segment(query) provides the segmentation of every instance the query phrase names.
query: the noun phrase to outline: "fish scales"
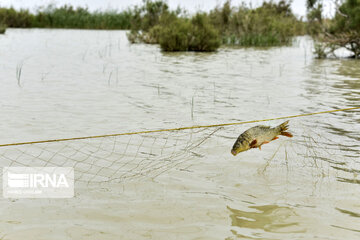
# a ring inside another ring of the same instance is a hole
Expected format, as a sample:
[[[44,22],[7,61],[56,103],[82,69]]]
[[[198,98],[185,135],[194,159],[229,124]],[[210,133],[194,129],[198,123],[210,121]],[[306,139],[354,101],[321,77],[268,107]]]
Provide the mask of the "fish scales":
[[[278,139],[278,136],[281,135],[289,137],[293,136],[291,133],[286,131],[288,128],[288,121],[287,121],[273,128],[269,127],[270,126],[259,125],[251,128],[242,133],[237,139],[233,146],[231,152],[234,156],[241,152],[248,150],[252,148],[257,148],[261,149],[261,146],[274,140]]]

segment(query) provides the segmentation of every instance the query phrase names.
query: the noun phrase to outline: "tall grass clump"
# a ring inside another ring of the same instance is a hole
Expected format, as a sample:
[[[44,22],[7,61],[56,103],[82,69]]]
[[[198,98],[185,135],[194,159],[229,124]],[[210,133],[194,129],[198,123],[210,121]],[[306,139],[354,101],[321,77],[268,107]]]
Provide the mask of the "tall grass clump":
[[[130,29],[130,24],[131,14],[130,10],[127,10],[120,12],[113,10],[105,12],[95,11],[96,12],[91,12],[86,8],[79,7],[75,8],[71,6],[66,5],[59,8],[56,8],[51,5],[43,9],[39,9],[37,13],[34,18],[32,25],[33,27],[60,28],[66,28],[89,29]]]
[[[127,36],[131,43],[136,43],[141,42],[153,44],[160,44],[161,49],[164,51],[215,51],[220,45],[220,38],[218,32],[210,22],[207,13],[198,13],[191,17],[185,16],[183,11],[181,9],[177,9],[174,11],[170,11],[167,3],[161,0],[156,1],[144,0],[143,5],[135,8],[131,24],[131,29]]]
[[[144,0],[142,6],[135,6],[132,12],[130,31],[127,35],[128,38],[131,43],[137,43],[141,42],[148,43],[152,44],[159,43],[160,21],[173,20],[177,17],[178,13],[176,12],[170,12],[169,8],[166,2],[160,0],[154,1],[148,0]]]
[[[0,8],[0,21],[8,27],[21,28],[27,28],[32,27],[32,23],[34,19],[34,15],[32,14],[27,10],[22,9],[20,10],[16,10],[13,8]]]
[[[164,24],[160,27],[159,36],[159,42],[162,50],[167,51],[189,51],[189,44],[191,40],[190,37],[191,37],[192,27],[190,20],[185,18],[168,18],[163,21],[168,23]]]
[[[205,13],[198,13],[191,19],[192,27],[192,33],[191,31],[190,37],[189,50],[194,51],[214,51],[219,47],[221,42],[219,32],[215,28],[210,22],[207,14]]]
[[[222,7],[217,7],[211,11],[209,16],[213,25],[219,30],[222,36],[223,44],[229,45],[248,46],[276,46],[290,44],[293,36],[304,34],[304,24],[294,16],[291,10],[290,2],[282,0],[277,3],[270,2],[264,2],[260,7],[253,9],[244,4],[237,7],[232,7],[230,1],[226,1]]]
[[[220,45],[221,41],[218,33],[216,29],[211,25],[207,16],[205,13],[198,13],[190,19],[182,18],[174,18],[172,21],[168,19],[162,23],[160,28],[159,35],[159,40],[160,46],[163,51],[197,51],[208,52],[215,51]]]
[[[105,12],[96,11],[91,13],[87,8],[78,7],[76,8],[67,5],[57,8],[52,5],[51,5],[37,9],[36,13],[31,13],[27,10],[22,9],[17,11],[13,8],[0,8],[0,22],[4,22],[8,27],[21,28],[30,28],[34,27],[39,28],[64,28],[87,29],[129,29],[132,16],[131,10],[127,10],[120,12],[114,10]]]

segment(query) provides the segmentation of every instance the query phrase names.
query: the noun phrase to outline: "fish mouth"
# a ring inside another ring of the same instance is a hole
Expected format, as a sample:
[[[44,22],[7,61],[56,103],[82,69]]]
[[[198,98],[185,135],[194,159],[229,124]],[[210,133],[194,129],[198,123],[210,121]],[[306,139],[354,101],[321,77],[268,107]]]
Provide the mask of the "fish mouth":
[[[232,148],[231,153],[232,155],[236,156],[237,154],[237,152],[233,149]]]

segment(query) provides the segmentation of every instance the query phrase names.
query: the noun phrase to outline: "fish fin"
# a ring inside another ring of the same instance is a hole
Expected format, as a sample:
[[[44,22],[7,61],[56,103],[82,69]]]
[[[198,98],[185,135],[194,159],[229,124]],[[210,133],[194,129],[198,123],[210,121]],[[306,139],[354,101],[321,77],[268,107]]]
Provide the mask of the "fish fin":
[[[289,132],[281,132],[281,135],[289,137],[293,137],[293,135]]]
[[[255,139],[250,143],[249,147],[250,145],[250,148],[255,148],[256,144],[257,144],[257,140]]]
[[[274,137],[271,141],[278,139],[278,137]]]
[[[280,133],[280,135],[286,136],[289,137],[293,137],[293,135],[289,132],[285,131],[288,130],[289,125],[288,127],[289,120],[281,124],[277,127]]]
[[[280,130],[280,132],[286,131],[288,128],[288,126],[289,120],[286,121],[278,126],[278,127]]]
[[[259,148],[261,151],[261,146],[264,144],[270,143],[268,141],[264,141],[260,146],[259,144]]]

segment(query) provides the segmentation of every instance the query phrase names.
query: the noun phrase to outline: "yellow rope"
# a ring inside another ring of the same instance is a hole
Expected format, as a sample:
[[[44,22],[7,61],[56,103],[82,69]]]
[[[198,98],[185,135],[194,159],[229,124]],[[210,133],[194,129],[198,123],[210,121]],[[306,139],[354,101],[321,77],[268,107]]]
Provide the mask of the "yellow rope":
[[[134,132],[121,133],[101,135],[94,136],[76,137],[72,138],[54,139],[37,141],[25,142],[12,143],[6,144],[1,144],[0,147],[23,145],[43,143],[58,142],[65,141],[78,140],[109,137],[128,135],[131,135],[162,132],[173,131],[177,131],[190,129],[205,128],[220,127],[224,126],[237,125],[252,123],[262,122],[276,120],[284,119],[301,117],[314,115],[330,113],[342,111],[346,111],[360,109],[360,107],[353,107],[351,108],[346,108],[317,112],[301,114],[288,116],[272,118],[258,120],[254,120],[238,122],[218,124],[208,125],[200,125],[185,127],[166,129],[150,130]]]

